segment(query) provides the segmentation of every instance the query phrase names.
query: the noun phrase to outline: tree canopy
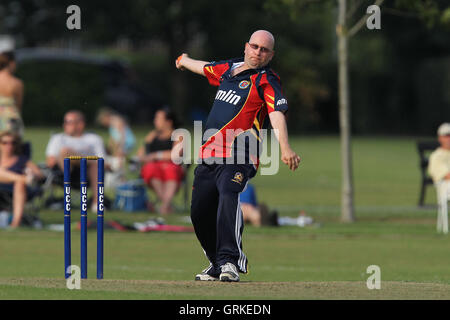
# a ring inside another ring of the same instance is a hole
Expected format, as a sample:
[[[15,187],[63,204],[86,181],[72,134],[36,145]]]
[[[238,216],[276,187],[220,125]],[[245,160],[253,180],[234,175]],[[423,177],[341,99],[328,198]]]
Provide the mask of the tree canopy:
[[[244,43],[252,32],[258,29],[269,29],[276,37],[276,52],[272,66],[281,77],[284,90],[290,103],[289,120],[290,130],[312,133],[335,133],[339,128],[337,103],[336,0],[290,0],[240,1],[234,0],[213,2],[204,0],[186,1],[179,0],[91,1],[76,1],[81,10],[82,30],[68,30],[65,25],[67,17],[66,8],[74,1],[58,0],[20,0],[0,3],[0,33],[15,36],[17,47],[52,46],[74,46],[88,52],[98,52],[125,59],[134,67],[141,82],[153,87],[188,120],[191,109],[209,110],[214,88],[208,88],[205,81],[194,75],[178,72],[174,67],[174,61],[179,54],[186,51],[192,56],[207,60],[218,60],[242,55]],[[433,134],[438,123],[450,115],[450,98],[448,94],[450,62],[450,8],[447,0],[384,0],[381,12],[381,30],[369,30],[364,26],[350,43],[349,70],[353,85],[351,93],[352,107],[352,130],[358,133]],[[349,0],[351,25],[356,23],[374,1]],[[437,114],[429,114],[430,108],[437,110]]]

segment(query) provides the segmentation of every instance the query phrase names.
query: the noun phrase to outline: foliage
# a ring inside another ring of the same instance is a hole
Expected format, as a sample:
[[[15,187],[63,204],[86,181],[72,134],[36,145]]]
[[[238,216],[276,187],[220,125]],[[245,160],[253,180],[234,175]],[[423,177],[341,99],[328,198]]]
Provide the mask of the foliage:
[[[23,117],[25,125],[42,125],[57,124],[61,123],[64,113],[71,109],[77,109],[82,111],[90,122],[95,119],[95,114],[99,108],[103,103],[104,86],[100,68],[84,64],[65,62],[28,62],[21,64],[18,70],[18,74],[27,85],[24,100]]]
[[[176,0],[96,1],[76,1],[82,10],[82,30],[70,31],[65,27],[66,8],[73,1],[65,0],[24,0],[0,3],[0,32],[11,34],[16,38],[18,47],[48,46],[69,47],[126,57],[134,67],[141,82],[157,88],[170,104],[174,106],[185,119],[190,120],[190,111],[196,109],[209,110],[215,89],[207,86],[203,78],[175,70],[174,59],[182,52],[187,52],[193,57],[209,61],[241,56],[245,42],[253,31],[263,28],[272,31],[276,37],[276,53],[272,66],[280,76],[290,104],[289,123],[291,131],[314,132],[338,132],[337,106],[336,1],[332,0],[249,0],[244,2],[236,0],[211,2],[205,0],[187,1]],[[419,85],[423,77],[434,77],[424,71],[432,59],[443,81],[442,88],[448,87],[444,58],[450,53],[450,8],[447,0],[384,0],[382,7],[382,29],[369,31],[363,27],[350,42],[350,62],[353,133],[432,133],[440,119],[437,115],[422,125],[423,111],[428,107],[450,109],[445,89],[435,90],[427,101],[428,90]],[[365,15],[367,6],[374,0],[348,0],[349,14],[348,19],[350,26]]]

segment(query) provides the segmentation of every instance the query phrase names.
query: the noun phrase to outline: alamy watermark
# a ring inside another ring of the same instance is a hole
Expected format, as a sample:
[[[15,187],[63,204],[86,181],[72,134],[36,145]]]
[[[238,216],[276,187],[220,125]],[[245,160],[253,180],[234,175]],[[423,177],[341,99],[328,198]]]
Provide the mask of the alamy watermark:
[[[75,5],[71,5],[67,7],[66,12],[66,13],[71,15],[66,19],[66,25],[69,30],[80,30],[81,28],[81,10],[79,6]]]
[[[377,5],[372,5],[367,8],[366,13],[371,15],[367,18],[366,23],[366,25],[369,30],[377,29],[381,29],[381,11],[379,6]]]
[[[69,30],[81,30],[81,8],[77,5],[71,5],[66,8],[66,13],[71,15],[66,19],[66,25]],[[376,29],[381,29],[381,8],[377,5],[371,5],[367,7],[366,13],[371,15],[366,19],[366,24],[367,28],[371,30]],[[238,99],[236,95],[236,99]]]
[[[368,265],[366,272],[367,274],[371,274],[367,280],[366,285],[369,290],[377,289],[381,289],[381,270],[379,266],[375,265],[370,265],[369,267]]]
[[[216,129],[209,129],[202,132],[202,121],[194,121],[193,138],[190,131],[184,128],[174,130],[171,137],[171,141],[178,142],[172,150],[171,155],[172,162],[179,165],[184,164],[192,164],[194,160],[200,163],[200,158],[207,164],[213,163],[220,164],[246,164],[251,163],[255,164],[259,160],[261,175],[275,175],[279,169],[280,154],[277,129],[261,129],[257,132],[252,129],[245,131],[241,129],[228,129],[220,131]],[[192,148],[196,154],[192,156]],[[270,139],[267,134],[270,133]],[[204,145],[201,144],[206,141]]]
[[[71,290],[76,289],[78,290],[81,289],[81,274],[80,267],[76,265],[71,265],[67,267],[66,273],[70,275],[67,279],[66,282],[66,287]]]

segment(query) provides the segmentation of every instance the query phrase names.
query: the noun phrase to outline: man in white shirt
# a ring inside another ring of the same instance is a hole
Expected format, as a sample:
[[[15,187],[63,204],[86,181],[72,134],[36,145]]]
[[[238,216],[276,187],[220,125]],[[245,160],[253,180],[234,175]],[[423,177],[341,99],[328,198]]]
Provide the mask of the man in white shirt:
[[[53,168],[57,166],[61,171],[64,170],[64,158],[71,156],[91,156],[106,157],[106,152],[102,138],[96,134],[92,133],[85,133],[85,119],[83,113],[77,110],[72,110],[65,113],[63,126],[64,132],[52,136],[46,148],[46,163],[48,167]],[[96,185],[97,177],[97,166],[95,162],[88,161],[88,179],[92,186]],[[72,177],[79,177],[79,161],[72,160],[71,165]],[[97,199],[97,188],[92,188],[94,199]],[[93,205],[95,205],[95,200]]]
[[[438,129],[438,140],[440,144],[439,148],[432,152],[429,158],[429,162],[428,171],[434,182],[435,183],[446,181],[450,181],[450,123],[443,123]]]

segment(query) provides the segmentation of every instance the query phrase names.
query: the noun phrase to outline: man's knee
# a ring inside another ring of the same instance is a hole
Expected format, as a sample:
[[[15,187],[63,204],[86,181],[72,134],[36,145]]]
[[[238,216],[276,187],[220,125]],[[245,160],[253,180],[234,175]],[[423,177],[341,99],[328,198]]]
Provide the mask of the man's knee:
[[[239,192],[231,191],[225,191],[220,193],[220,199],[222,203],[224,202],[228,204],[235,203],[237,203],[239,199]]]
[[[239,183],[232,180],[228,180],[222,181],[218,187],[218,190],[221,195],[223,195],[227,194],[227,196],[236,196],[244,190],[245,186],[246,183],[244,182]]]
[[[192,194],[191,207],[191,219],[193,223],[198,222],[206,216],[204,215],[215,215],[217,211],[218,196],[217,193],[211,192],[200,192],[200,190],[194,190]],[[210,191],[212,190],[207,190]]]

